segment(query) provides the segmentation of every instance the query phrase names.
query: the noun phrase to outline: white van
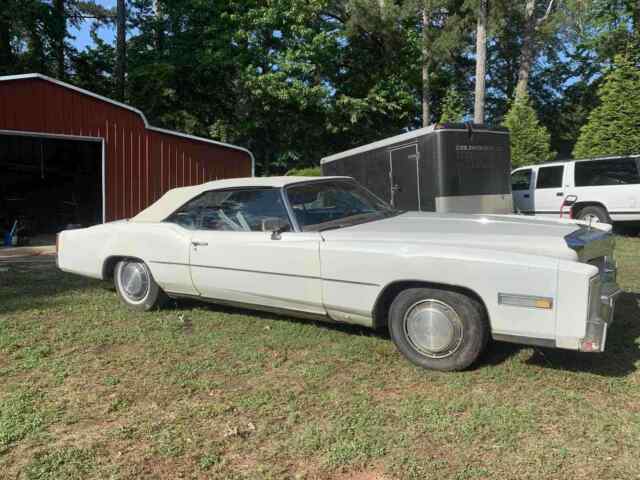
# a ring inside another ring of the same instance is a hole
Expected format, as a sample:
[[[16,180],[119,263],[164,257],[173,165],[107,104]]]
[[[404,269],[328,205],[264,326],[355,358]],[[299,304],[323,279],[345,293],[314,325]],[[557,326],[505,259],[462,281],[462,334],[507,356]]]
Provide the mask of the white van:
[[[564,214],[571,214],[572,218],[610,223],[617,222],[640,221],[640,155],[633,155],[547,163],[517,168],[511,173],[514,207],[518,213],[557,218]]]

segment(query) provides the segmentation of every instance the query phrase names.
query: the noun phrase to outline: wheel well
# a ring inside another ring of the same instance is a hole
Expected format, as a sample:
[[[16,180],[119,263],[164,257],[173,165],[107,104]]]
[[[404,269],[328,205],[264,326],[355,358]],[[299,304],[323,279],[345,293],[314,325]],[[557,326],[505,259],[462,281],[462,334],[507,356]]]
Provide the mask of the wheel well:
[[[488,319],[488,312],[485,303],[477,293],[470,289],[463,287],[431,282],[410,280],[406,281],[400,281],[394,282],[386,286],[378,296],[373,311],[373,328],[380,329],[387,326],[388,322],[388,312],[393,301],[400,292],[409,288],[431,288],[451,291],[463,294],[475,299],[481,304]]]
[[[598,207],[604,209],[608,216],[608,211],[607,207],[603,204],[599,202],[591,201],[586,201],[584,202],[578,202],[572,206],[572,215],[574,218],[578,216],[580,211],[586,207]]]
[[[103,264],[102,275],[102,280],[110,280],[113,278],[115,267],[119,261],[127,259],[136,260],[142,261],[142,260],[134,257],[121,255],[117,255],[115,256],[111,256],[106,259]]]

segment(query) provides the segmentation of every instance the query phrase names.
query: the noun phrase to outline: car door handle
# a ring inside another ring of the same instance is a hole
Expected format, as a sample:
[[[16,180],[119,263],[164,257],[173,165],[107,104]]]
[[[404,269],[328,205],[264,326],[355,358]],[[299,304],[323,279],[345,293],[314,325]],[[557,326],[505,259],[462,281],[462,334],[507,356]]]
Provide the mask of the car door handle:
[[[530,194],[524,194],[524,198],[530,198]]]
[[[562,196],[564,195],[563,192],[558,192],[557,191],[556,196]]]
[[[201,241],[197,241],[195,240],[191,242],[194,247],[203,246],[208,246],[208,242]]]

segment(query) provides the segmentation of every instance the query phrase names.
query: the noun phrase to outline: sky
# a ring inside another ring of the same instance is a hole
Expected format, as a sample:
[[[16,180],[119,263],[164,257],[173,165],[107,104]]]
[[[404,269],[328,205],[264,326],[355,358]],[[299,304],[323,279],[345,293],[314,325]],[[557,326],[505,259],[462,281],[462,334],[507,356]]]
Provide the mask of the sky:
[[[69,31],[72,36],[76,37],[72,42],[75,47],[79,50],[82,50],[86,47],[92,44],[92,40],[90,36],[90,29],[92,22],[91,20],[87,20],[78,28],[70,27]],[[101,38],[110,43],[113,43],[115,36],[115,29],[112,27],[103,27],[98,30],[98,34]],[[116,0],[96,0],[96,3],[105,7],[110,8],[114,7],[116,4]]]

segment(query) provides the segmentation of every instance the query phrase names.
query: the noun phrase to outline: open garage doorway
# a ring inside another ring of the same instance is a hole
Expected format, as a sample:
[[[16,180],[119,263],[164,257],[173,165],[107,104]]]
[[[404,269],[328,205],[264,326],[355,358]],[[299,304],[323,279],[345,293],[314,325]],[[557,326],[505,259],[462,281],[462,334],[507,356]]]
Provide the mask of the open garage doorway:
[[[0,131],[0,226],[6,233],[17,219],[18,225],[18,237],[20,244],[46,244],[54,241],[56,233],[71,226],[88,226],[103,222],[104,218],[103,203],[103,143],[101,138],[74,137],[61,135],[42,135],[31,133]]]

